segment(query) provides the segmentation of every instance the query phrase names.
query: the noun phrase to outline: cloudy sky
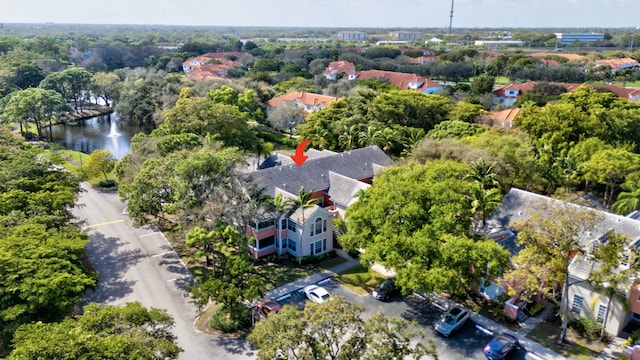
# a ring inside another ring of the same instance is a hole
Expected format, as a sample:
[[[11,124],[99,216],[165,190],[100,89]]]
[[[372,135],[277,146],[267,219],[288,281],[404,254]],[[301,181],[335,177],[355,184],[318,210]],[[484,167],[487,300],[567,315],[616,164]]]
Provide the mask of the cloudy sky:
[[[118,0],[98,1],[76,0],[0,0],[0,22],[59,23],[137,24],[194,25],[221,26],[288,26],[335,27],[447,27],[451,0],[208,0],[192,1],[170,0]],[[455,0],[454,27],[640,27],[640,0]]]

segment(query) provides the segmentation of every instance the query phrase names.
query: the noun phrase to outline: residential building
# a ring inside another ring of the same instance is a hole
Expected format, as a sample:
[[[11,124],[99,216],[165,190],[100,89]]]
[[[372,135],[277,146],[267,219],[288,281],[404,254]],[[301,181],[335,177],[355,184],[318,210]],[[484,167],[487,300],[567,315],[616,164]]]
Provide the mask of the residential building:
[[[572,258],[569,270],[569,281],[572,285],[568,288],[568,298],[563,300],[568,302],[573,315],[587,317],[602,323],[605,316],[609,299],[594,290],[587,281],[592,271],[599,266],[592,261],[591,253],[600,245],[606,243],[609,235],[613,232],[624,235],[629,239],[628,248],[637,251],[640,244],[640,213],[636,212],[626,216],[609,213],[600,206],[595,206],[586,202],[571,203],[547,197],[519,189],[512,188],[503,199],[501,206],[494,212],[486,224],[485,230],[489,237],[494,239],[510,251],[512,255],[516,254],[524,247],[516,245],[515,232],[511,228],[515,222],[528,220],[534,212],[547,213],[552,209],[561,206],[574,207],[583,211],[595,212],[598,220],[593,229],[584,232],[579,235],[579,245],[586,255],[577,255]],[[627,298],[630,305],[629,309],[625,310],[621,302],[614,298],[611,303],[611,308],[608,313],[606,331],[611,334],[616,335],[620,334],[626,325],[630,322],[640,323],[640,283],[636,281],[627,288],[619,290]],[[503,236],[507,231],[511,231],[512,236]],[[628,268],[629,264],[623,264],[621,268]]]
[[[421,56],[416,58],[411,58],[407,61],[410,63],[419,64],[424,64],[432,61],[436,61],[440,58],[437,56]]]
[[[325,77],[330,80],[336,80],[342,78],[348,80],[353,80],[357,77],[356,70],[356,66],[352,63],[348,61],[334,61],[329,64],[325,70]]]
[[[366,80],[373,79],[383,79],[392,85],[401,89],[405,89],[416,90],[426,94],[433,94],[443,90],[444,89],[444,85],[440,83],[415,74],[378,70],[367,70],[358,72],[358,79]]]
[[[562,45],[573,45],[576,41],[582,43],[590,43],[598,41],[604,40],[604,33],[555,33],[556,39],[560,41]]]
[[[295,257],[318,255],[331,251],[334,247],[334,237],[333,218],[342,214],[347,207],[356,200],[359,191],[370,186],[376,173],[393,162],[377,145],[341,153],[336,153],[329,151],[319,151],[311,149],[306,153],[309,158],[301,167],[284,160],[287,156],[279,155],[271,163],[280,165],[256,171],[244,176],[243,180],[252,186],[263,188],[268,195],[273,196],[280,194],[286,198],[294,199],[301,189],[312,192],[311,198],[320,200],[317,205],[308,209],[297,208],[292,212],[284,214],[267,213],[259,214],[250,220],[246,234],[254,239],[249,246],[250,253],[257,258],[273,254],[289,254]]]
[[[609,68],[612,73],[615,73],[621,71],[628,70],[626,69],[632,70],[636,70],[639,68],[639,64],[637,60],[630,58],[617,58],[615,59],[602,60],[596,62],[596,67],[602,67]]]
[[[419,32],[401,31],[393,31],[388,34],[392,39],[393,39],[401,41],[410,41],[419,40],[423,34]]]
[[[494,97],[494,104],[501,104],[508,107],[513,105],[519,97],[534,89],[536,82],[532,81],[520,84],[510,84],[499,87],[493,91]],[[636,102],[640,101],[640,89],[628,88],[618,86],[610,84],[584,84],[562,83],[551,83],[564,87],[569,92],[571,92],[583,85],[589,86],[600,91],[608,91],[613,93],[619,97],[630,102]]]
[[[226,78],[226,73],[229,68],[242,65],[242,63],[236,60],[248,54],[241,52],[220,52],[216,53],[207,53],[185,61],[183,63],[183,70],[190,79],[198,81],[206,81]]]
[[[306,92],[294,92],[272,98],[266,103],[271,107],[277,107],[286,103],[303,108],[308,113],[326,108],[331,103],[337,101],[337,97],[330,96]]]
[[[365,32],[359,31],[339,31],[337,35],[340,40],[347,41],[364,41],[367,39],[367,35]]]
[[[489,117],[491,121],[493,126],[501,127],[506,128],[513,128],[515,123],[515,119],[521,111],[521,108],[510,108],[512,109],[507,109],[500,111],[494,111],[489,114]]]
[[[519,97],[532,90],[535,84],[536,83],[531,81],[526,83],[518,84],[510,84],[499,87],[493,91],[494,96],[494,104],[499,104],[508,107],[512,106],[516,102]]]

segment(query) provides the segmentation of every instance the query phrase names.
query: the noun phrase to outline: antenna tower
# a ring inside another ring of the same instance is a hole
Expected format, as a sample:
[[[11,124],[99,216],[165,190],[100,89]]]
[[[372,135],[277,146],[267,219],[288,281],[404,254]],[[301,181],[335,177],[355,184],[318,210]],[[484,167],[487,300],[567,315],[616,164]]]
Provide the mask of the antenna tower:
[[[451,5],[449,26],[448,33],[448,40],[450,41],[451,39],[452,25],[454,10],[454,0],[451,0]]]

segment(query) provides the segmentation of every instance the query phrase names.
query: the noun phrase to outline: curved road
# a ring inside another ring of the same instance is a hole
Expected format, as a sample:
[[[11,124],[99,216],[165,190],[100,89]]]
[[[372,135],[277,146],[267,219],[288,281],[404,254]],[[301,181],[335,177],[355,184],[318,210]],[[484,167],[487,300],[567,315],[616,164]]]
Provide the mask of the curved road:
[[[191,302],[185,287],[193,282],[192,276],[163,234],[153,227],[134,227],[130,219],[124,212],[125,207],[115,192],[100,192],[84,182],[81,194],[74,210],[74,214],[82,223],[83,231],[89,235],[89,243],[86,250],[92,264],[99,274],[99,288],[95,291],[88,291],[84,299],[84,303],[95,302],[106,305],[120,305],[128,302],[137,301],[148,307],[166,309],[175,321],[174,332],[178,339],[178,344],[183,350],[179,359],[255,359],[255,352],[244,339],[219,338],[198,332],[193,326],[196,316],[197,309]]]

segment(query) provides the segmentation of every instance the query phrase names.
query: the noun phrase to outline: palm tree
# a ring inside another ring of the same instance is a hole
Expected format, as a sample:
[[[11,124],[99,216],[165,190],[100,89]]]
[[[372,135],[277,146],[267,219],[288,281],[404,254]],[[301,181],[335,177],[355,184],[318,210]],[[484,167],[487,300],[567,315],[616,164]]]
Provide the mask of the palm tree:
[[[625,215],[630,213],[636,210],[640,209],[640,188],[634,191],[630,192],[622,192],[618,195],[617,200],[611,207],[611,211],[618,214]]]
[[[265,158],[265,161],[268,156],[270,156],[274,148],[273,144],[269,142],[265,142],[263,139],[259,139],[256,143],[254,149],[255,150],[257,159],[256,164],[256,169],[258,169],[260,164],[260,159],[263,154]]]
[[[281,239],[281,232],[283,231],[281,219],[282,215],[290,210],[294,202],[289,198],[284,197],[281,193],[277,193],[274,198],[272,205],[277,215],[277,222],[276,227],[278,230],[277,238]],[[282,244],[278,243],[278,250],[277,252],[279,258],[281,250],[281,245]],[[282,240],[277,240],[280,242]]]
[[[353,150],[357,144],[358,136],[358,128],[356,124],[348,128],[345,125],[345,132],[338,137],[338,143],[341,148],[345,150]]]
[[[362,131],[360,132],[358,141],[361,146],[368,146],[373,145],[375,144],[377,128],[373,125],[369,125],[366,129],[366,131]]]
[[[374,140],[377,146],[378,145],[387,155],[391,149],[395,147],[395,146],[399,140],[399,136],[397,131],[387,127],[382,130],[376,131],[374,135]]]
[[[305,222],[304,209],[312,207],[318,203],[320,199],[318,198],[311,198],[313,192],[310,191],[306,192],[303,186],[298,193],[296,199],[293,200],[293,205],[297,208],[302,208],[302,221]]]
[[[471,187],[471,201],[472,211],[474,215],[474,232],[478,231],[484,227],[487,216],[493,212],[500,205],[502,197],[499,188],[484,189],[479,183],[477,185]]]
[[[485,190],[499,186],[499,183],[496,178],[497,175],[494,171],[494,165],[486,162],[483,158],[479,158],[479,159],[471,163],[471,172],[464,178],[473,180],[481,184],[482,189]]]

